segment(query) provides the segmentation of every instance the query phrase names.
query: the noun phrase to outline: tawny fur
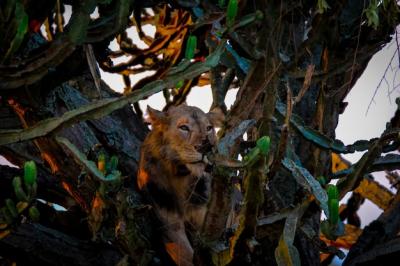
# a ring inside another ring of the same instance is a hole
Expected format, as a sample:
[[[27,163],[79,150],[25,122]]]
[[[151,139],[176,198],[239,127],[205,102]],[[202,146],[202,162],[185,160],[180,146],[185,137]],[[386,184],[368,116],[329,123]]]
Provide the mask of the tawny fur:
[[[185,225],[190,224],[193,229],[197,230],[202,226],[206,212],[206,207],[210,190],[211,176],[207,169],[205,154],[211,151],[217,141],[214,127],[221,123],[223,116],[220,111],[205,113],[196,107],[181,105],[177,107],[172,107],[166,112],[161,112],[148,107],[149,118],[152,128],[142,145],[138,176],[138,187],[146,192],[153,201],[154,208],[163,225],[163,242],[168,253],[177,265],[193,265],[193,250],[185,232]]]

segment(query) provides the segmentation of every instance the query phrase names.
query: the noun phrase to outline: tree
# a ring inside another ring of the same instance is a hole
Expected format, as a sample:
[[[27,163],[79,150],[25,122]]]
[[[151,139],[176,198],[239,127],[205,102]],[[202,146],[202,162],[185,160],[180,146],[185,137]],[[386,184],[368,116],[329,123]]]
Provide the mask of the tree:
[[[400,112],[396,112],[380,138],[346,145],[335,139],[335,128],[346,104],[343,100],[365,68],[369,60],[391,37],[399,20],[399,9],[396,1],[325,1],[135,1],[121,0],[49,1],[10,0],[0,3],[1,62],[0,69],[0,154],[22,168],[27,160],[37,164],[37,182],[13,177],[26,175],[30,171],[1,166],[0,179],[0,262],[6,266],[12,262],[71,265],[162,264],[171,263],[157,240],[158,225],[149,206],[136,190],[135,183],[140,145],[148,131],[138,101],[162,90],[168,106],[183,103],[193,86],[211,84],[214,106],[226,111],[226,121],[220,132],[221,139],[214,162],[212,194],[204,228],[194,237],[195,265],[300,265],[327,264],[334,254],[342,255],[337,246],[351,248],[344,265],[373,264],[375,260],[390,261],[399,254],[398,234],[400,227],[400,193],[393,194],[378,185],[369,174],[375,170],[398,170],[400,157],[392,152],[399,148]],[[379,218],[363,230],[359,228],[358,208],[366,196],[385,211]],[[233,180],[237,180],[244,198],[235,229],[225,227],[231,209]],[[123,94],[116,93],[100,79],[97,65],[105,71],[121,74],[126,87]],[[367,151],[360,161],[350,167],[338,154]],[[224,103],[227,90],[239,87],[235,103],[229,110]],[[139,49],[127,33],[127,29],[135,29],[147,48]],[[133,75],[150,70],[156,72],[132,86],[130,79]],[[147,24],[155,25],[155,37],[147,36],[141,26]],[[339,209],[338,201],[348,192],[354,193],[348,203]],[[120,50],[112,51],[107,47],[115,37]],[[128,55],[128,61],[116,64],[113,59]],[[327,221],[321,221],[321,209],[328,215]],[[333,179],[340,179],[337,186],[326,184]],[[388,172],[388,176],[397,182],[397,174]],[[53,203],[65,207],[65,212],[53,207]],[[244,161],[236,161],[240,153]],[[66,19],[71,6],[72,16]]]

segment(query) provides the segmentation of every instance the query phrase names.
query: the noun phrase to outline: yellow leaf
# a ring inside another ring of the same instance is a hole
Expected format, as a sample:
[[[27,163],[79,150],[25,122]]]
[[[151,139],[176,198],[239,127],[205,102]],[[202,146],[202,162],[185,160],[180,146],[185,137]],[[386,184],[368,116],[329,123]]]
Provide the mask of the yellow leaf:
[[[351,163],[346,160],[339,155],[335,153],[332,153],[332,173],[338,172],[339,171],[344,170],[350,167]]]
[[[355,244],[362,232],[362,229],[359,228],[353,225],[347,224],[345,224],[345,232],[343,236],[338,237],[335,241],[327,239],[323,234],[320,234],[320,239],[324,241],[327,245],[332,246],[339,248],[349,249]]]
[[[17,203],[16,206],[18,213],[20,213],[24,211],[24,210],[30,205],[26,202],[21,201]]]
[[[2,230],[8,227],[8,224],[4,223],[0,223],[0,230]]]
[[[0,239],[1,239],[5,237],[11,233],[11,231],[10,230],[6,230],[4,231],[0,231]]]
[[[393,198],[393,193],[385,187],[373,180],[365,179],[364,178],[360,185],[353,191],[358,193],[365,198],[369,199],[371,201],[384,211],[390,204]]]

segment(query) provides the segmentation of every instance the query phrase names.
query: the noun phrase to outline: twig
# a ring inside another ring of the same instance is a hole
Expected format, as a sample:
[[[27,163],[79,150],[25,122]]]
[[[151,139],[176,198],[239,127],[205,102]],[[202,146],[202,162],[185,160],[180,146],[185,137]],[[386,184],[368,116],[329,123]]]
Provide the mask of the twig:
[[[366,115],[367,115],[369,110],[371,106],[374,101],[376,95],[382,83],[385,79],[387,73],[395,57],[397,50],[396,50],[392,56],[387,67],[386,68],[382,77],[375,90],[370,102],[366,111]]]

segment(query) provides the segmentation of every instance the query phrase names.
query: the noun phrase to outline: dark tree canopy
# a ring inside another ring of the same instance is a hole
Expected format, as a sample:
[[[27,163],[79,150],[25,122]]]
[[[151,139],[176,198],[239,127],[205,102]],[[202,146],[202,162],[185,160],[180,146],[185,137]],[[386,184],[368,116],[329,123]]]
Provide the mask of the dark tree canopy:
[[[172,264],[159,239],[161,226],[151,207],[135,185],[140,146],[149,130],[138,102],[162,91],[168,107],[184,103],[192,87],[210,85],[213,98],[212,108],[219,107],[227,116],[220,131],[218,149],[208,156],[213,164],[212,191],[205,222],[201,231],[191,235],[197,265],[328,265],[335,255],[343,256],[339,248],[349,249],[344,265],[371,265],[393,263],[400,255],[400,192],[394,193],[375,182],[370,172],[385,170],[390,181],[398,190],[400,158],[396,152],[399,148],[400,111],[396,111],[379,138],[358,141],[347,146],[334,138],[338,117],[346,108],[345,98],[366,67],[372,56],[391,40],[400,19],[398,1],[390,0],[239,1],[193,0],[188,1],[72,0],[5,0],[0,2],[0,154],[19,167],[0,166],[0,265],[22,264],[61,265],[166,265]],[[357,211],[365,199],[369,199],[384,211],[374,222],[361,230]],[[99,69],[119,75],[125,86],[123,94],[115,92],[101,79]],[[365,150],[361,159],[352,166],[339,155]],[[229,90],[237,88],[238,92],[233,107],[225,106],[225,98]],[[140,73],[154,73],[134,84],[131,79]],[[129,31],[135,31],[146,47],[141,49]],[[155,35],[151,36],[143,29],[147,24],[155,27]],[[352,195],[346,204],[339,205],[339,200],[350,191]],[[108,48],[114,39],[119,49]],[[330,181],[338,179],[337,185],[329,185]],[[328,217],[321,220],[322,211]]]

